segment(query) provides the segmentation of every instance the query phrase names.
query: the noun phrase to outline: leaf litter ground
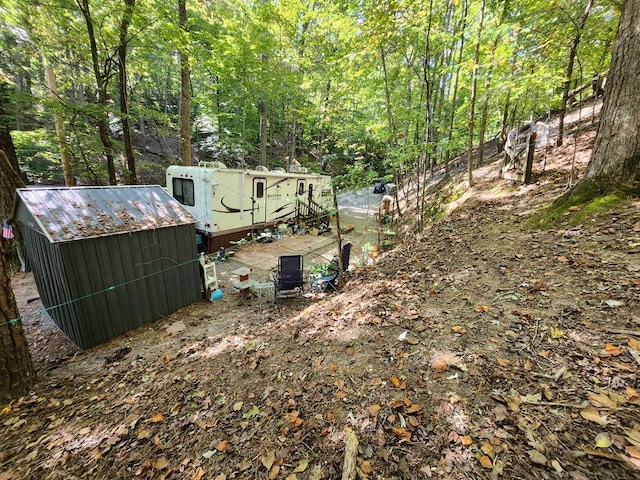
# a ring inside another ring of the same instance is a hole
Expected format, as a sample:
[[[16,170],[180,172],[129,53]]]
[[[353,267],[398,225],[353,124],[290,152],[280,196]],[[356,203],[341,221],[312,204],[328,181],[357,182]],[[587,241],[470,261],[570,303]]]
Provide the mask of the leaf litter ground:
[[[320,300],[285,301],[281,310],[253,301],[240,306],[230,294],[218,303],[196,303],[166,319],[88,351],[78,351],[52,327],[33,297],[28,277],[17,275],[14,284],[34,357],[41,370],[32,394],[13,402],[0,414],[0,479],[230,479],[234,478],[303,479],[341,478],[347,451],[360,479],[632,479],[640,474],[640,406],[638,373],[640,366],[640,212],[638,200],[630,200],[575,227],[569,222],[576,209],[566,211],[567,222],[549,231],[530,229],[526,222],[530,215],[565,191],[574,152],[576,169],[584,171],[595,132],[588,128],[561,148],[549,149],[544,170],[536,163],[536,184],[521,187],[497,178],[499,160],[474,171],[476,187],[446,206],[448,214],[416,236],[409,225],[394,250],[380,257],[374,267],[357,267],[342,292]],[[462,188],[463,175],[433,188]],[[355,432],[356,448],[345,449],[345,436]]]

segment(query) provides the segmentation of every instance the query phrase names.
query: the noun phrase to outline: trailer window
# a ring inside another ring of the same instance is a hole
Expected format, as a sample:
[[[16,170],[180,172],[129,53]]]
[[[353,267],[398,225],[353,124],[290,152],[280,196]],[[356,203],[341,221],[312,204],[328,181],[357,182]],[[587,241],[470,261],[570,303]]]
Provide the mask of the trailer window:
[[[193,180],[189,179],[177,178],[173,178],[172,182],[173,186],[173,197],[183,205],[193,206],[195,205],[194,192],[194,184]]]
[[[263,198],[264,196],[264,183],[262,182],[257,182],[256,185],[256,198]]]
[[[304,193],[304,188],[305,186],[303,182],[299,182],[298,187],[298,195],[303,195]]]

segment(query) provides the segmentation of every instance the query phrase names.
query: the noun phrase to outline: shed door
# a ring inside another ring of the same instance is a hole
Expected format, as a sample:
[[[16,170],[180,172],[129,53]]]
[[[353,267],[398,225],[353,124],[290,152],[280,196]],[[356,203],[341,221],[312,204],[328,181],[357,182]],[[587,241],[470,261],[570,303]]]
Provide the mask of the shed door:
[[[252,203],[253,223],[256,224],[265,223],[267,220],[267,205],[266,184],[266,180],[263,178],[254,178],[253,182]]]

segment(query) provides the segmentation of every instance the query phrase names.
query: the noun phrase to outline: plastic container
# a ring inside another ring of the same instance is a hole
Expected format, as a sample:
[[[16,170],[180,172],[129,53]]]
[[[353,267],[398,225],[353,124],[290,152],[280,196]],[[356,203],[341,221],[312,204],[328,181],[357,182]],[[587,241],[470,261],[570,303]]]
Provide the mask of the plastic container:
[[[216,289],[211,292],[211,301],[214,302],[219,300],[223,297],[223,293],[221,289]]]

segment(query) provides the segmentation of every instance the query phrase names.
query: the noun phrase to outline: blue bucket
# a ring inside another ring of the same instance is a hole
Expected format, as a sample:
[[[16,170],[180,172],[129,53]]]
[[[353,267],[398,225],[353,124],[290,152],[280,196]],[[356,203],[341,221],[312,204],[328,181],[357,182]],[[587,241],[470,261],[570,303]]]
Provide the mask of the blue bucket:
[[[211,292],[211,301],[214,302],[219,300],[223,297],[223,293],[221,289],[216,289]]]

